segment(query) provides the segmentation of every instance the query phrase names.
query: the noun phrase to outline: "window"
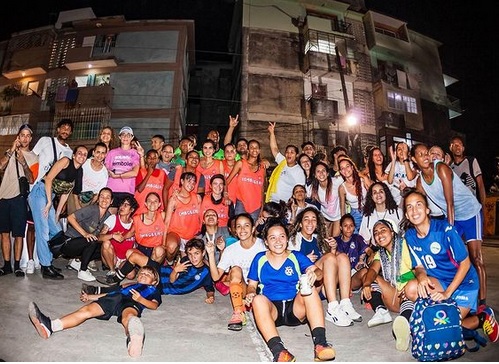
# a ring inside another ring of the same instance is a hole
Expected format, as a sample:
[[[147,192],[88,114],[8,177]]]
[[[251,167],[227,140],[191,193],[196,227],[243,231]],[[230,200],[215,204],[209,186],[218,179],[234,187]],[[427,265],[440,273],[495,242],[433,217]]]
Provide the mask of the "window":
[[[388,101],[388,105],[389,107],[397,110],[411,113],[416,114],[418,113],[416,100],[415,98],[399,94],[399,93],[388,91],[387,95]]]
[[[312,97],[316,99],[327,99],[327,85],[325,84],[312,84]]]
[[[334,41],[335,39],[334,35],[322,32],[310,30],[308,33],[308,40],[306,44],[305,53],[311,51],[335,55],[335,45]]]

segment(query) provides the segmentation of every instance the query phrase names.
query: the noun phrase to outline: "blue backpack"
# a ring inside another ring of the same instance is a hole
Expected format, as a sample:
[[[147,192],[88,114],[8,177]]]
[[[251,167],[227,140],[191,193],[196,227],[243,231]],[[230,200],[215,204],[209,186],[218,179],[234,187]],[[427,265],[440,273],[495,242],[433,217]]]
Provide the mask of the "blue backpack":
[[[414,310],[410,319],[410,326],[412,341],[412,356],[419,361],[438,361],[454,359],[463,355],[467,349],[463,337],[460,314],[459,310],[454,300],[450,299],[436,302],[428,298],[418,298],[415,303]]]

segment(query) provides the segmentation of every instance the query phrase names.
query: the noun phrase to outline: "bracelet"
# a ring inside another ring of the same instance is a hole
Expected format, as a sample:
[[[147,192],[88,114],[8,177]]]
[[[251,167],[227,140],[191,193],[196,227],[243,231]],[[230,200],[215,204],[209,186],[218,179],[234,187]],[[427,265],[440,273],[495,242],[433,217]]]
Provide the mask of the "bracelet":
[[[13,152],[12,151],[8,149],[9,150],[5,151],[4,155],[9,157],[10,158],[13,154]]]

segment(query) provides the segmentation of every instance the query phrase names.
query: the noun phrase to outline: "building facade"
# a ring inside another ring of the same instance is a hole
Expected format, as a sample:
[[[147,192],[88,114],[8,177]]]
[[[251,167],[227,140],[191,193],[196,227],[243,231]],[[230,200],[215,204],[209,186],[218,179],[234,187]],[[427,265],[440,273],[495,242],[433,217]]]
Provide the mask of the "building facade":
[[[419,33],[409,30],[405,22],[366,9],[362,1],[327,1],[247,0],[242,5],[242,41],[241,94],[242,136],[258,136],[265,141],[268,137],[267,128],[269,122],[276,122],[276,136],[281,147],[290,144],[298,145],[309,139],[328,152],[335,144],[346,146],[357,163],[361,162],[364,148],[370,144],[379,144],[385,152],[387,147],[397,141],[435,143],[451,133],[449,118],[459,115],[459,102],[446,95],[446,86],[455,80],[443,74],[438,50],[440,43]],[[348,116],[354,116],[357,122],[353,124],[347,122]]]
[[[0,58],[2,66],[2,76],[0,80],[0,143],[9,146],[20,124],[28,122],[35,128],[37,137],[51,134],[56,123],[63,118],[71,118],[75,124],[71,144],[81,143],[92,145],[96,140],[101,127],[109,125],[118,130],[125,125],[131,126],[139,140],[147,142],[153,134],[163,134],[169,142],[176,143],[185,132],[189,73],[195,63],[194,20],[144,20],[128,21],[122,16],[96,17],[91,8],[60,12],[56,25],[13,33],[11,38],[0,43]]]

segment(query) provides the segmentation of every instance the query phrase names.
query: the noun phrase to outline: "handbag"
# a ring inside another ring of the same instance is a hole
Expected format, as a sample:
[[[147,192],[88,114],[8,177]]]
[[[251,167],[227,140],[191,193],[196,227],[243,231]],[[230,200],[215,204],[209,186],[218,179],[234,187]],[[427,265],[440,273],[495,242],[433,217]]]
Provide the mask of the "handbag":
[[[61,254],[61,250],[62,248],[68,241],[72,239],[71,237],[67,237],[63,231],[62,230],[56,234],[53,238],[48,241],[48,245],[51,252],[53,256],[53,258],[58,258]]]
[[[18,178],[19,187],[20,195],[26,198],[28,197],[30,191],[30,187],[28,179],[24,176],[20,176],[18,163],[16,159],[16,170]]]

